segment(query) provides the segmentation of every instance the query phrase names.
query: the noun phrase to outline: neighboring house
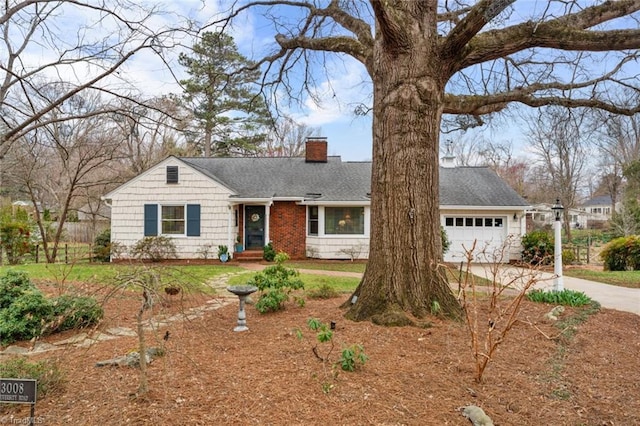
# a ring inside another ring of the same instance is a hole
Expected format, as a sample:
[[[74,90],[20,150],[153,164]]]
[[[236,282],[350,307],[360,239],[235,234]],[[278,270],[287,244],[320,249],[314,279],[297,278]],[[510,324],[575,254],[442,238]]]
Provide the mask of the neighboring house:
[[[245,250],[260,250],[271,241],[276,251],[285,251],[293,258],[348,259],[352,257],[367,258],[370,230],[370,197],[371,162],[342,162],[340,157],[328,156],[326,138],[311,138],[307,141],[306,158],[185,158],[169,157],[103,197],[111,207],[111,239],[129,248],[145,236],[164,235],[172,237],[181,258],[198,258],[206,250],[226,244],[232,253],[236,239],[243,243]],[[440,190],[441,222],[453,244],[444,259],[450,261],[463,261],[464,247],[470,248],[474,240],[478,239],[478,250],[486,247],[490,251],[500,248],[511,234],[515,241],[504,261],[520,258],[520,237],[524,233],[526,202],[490,169],[482,167],[440,167]]]
[[[39,212],[42,216],[48,208],[44,207],[39,201],[34,205],[33,201],[18,200],[13,202],[12,203],[12,209],[15,215],[15,210],[18,208],[24,209],[30,217],[35,218],[36,206],[37,206]],[[57,213],[54,209],[49,209],[48,213],[49,213],[50,217],[55,220]]]
[[[597,226],[610,220],[612,216],[612,200],[610,195],[602,195],[591,198],[581,205],[581,210],[586,213],[589,227]],[[615,210],[620,211],[622,203],[620,201],[616,203]]]
[[[553,226],[555,218],[555,214],[552,209],[553,204],[549,203],[534,204],[531,209],[526,212],[531,222],[529,231],[536,228],[541,228],[545,226]],[[574,208],[568,209],[568,218],[571,228],[578,229],[586,228],[588,221],[588,215],[580,209]]]
[[[17,200],[17,201],[12,202],[12,209],[14,216],[16,210],[21,209],[27,211],[29,215],[32,215],[34,211],[33,203],[30,201]]]

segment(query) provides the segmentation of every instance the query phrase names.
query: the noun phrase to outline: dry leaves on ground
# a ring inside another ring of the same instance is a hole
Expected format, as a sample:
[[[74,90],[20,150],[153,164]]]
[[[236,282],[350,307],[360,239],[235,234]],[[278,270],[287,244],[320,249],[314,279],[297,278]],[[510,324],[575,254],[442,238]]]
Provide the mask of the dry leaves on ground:
[[[149,395],[136,397],[139,370],[131,368],[95,367],[96,362],[136,350],[136,337],[125,337],[98,343],[88,348],[68,348],[34,357],[54,359],[66,374],[64,389],[37,402],[36,413],[39,424],[54,425],[183,425],[261,424],[270,425],[470,425],[457,409],[470,403],[482,407],[497,425],[640,425],[640,370],[638,366],[640,316],[608,310],[592,315],[587,322],[577,326],[574,337],[562,342],[546,339],[560,330],[541,318],[552,307],[525,302],[518,322],[487,369],[484,384],[475,383],[468,333],[464,324],[435,319],[431,328],[383,328],[367,322],[356,323],[345,320],[339,307],[345,298],[308,301],[304,308],[290,304],[280,313],[260,315],[252,305],[247,307],[248,332],[233,333],[237,317],[237,303],[206,313],[204,317],[169,324],[170,338],[164,343],[165,327],[147,336],[150,345],[166,345],[166,355],[149,366]],[[313,354],[314,336],[305,325],[309,317],[336,322],[335,340],[337,345],[329,357],[337,361],[342,344],[361,343],[370,360],[356,372],[344,372],[318,360]],[[107,303],[107,315],[101,327],[125,326],[133,328],[140,295],[125,293]],[[205,303],[203,296],[189,295],[181,301],[175,297],[163,308],[174,312]],[[0,424],[24,418],[29,407],[0,406]],[[48,341],[61,340],[65,336],[49,336]],[[571,315],[576,311],[568,309],[564,316]],[[296,330],[304,335],[301,341]]]

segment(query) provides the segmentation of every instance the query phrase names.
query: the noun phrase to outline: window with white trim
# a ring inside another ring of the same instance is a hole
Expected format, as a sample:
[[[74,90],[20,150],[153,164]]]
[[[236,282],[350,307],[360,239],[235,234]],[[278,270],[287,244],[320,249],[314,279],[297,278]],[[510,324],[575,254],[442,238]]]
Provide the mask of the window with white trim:
[[[163,205],[161,208],[161,234],[166,235],[185,235],[185,205]]]
[[[338,234],[343,235],[364,235],[365,230],[364,207],[324,207],[324,230],[326,235],[334,235]]]
[[[308,211],[308,234],[311,235],[317,236],[319,228],[319,206],[309,206]]]
[[[171,235],[185,235],[189,237],[200,237],[201,208],[200,204],[172,205],[144,204],[144,236]]]

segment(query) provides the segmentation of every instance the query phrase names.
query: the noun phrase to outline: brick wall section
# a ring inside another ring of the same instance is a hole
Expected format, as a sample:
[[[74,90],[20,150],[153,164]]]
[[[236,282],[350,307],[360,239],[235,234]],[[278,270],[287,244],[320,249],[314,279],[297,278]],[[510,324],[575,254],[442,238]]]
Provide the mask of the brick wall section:
[[[270,210],[270,238],[276,252],[283,251],[287,253],[291,259],[302,259],[306,258],[306,207],[297,205],[293,202],[274,202]]]
[[[307,139],[305,146],[305,153],[306,162],[323,163],[327,163],[327,140],[322,138],[317,139]]]

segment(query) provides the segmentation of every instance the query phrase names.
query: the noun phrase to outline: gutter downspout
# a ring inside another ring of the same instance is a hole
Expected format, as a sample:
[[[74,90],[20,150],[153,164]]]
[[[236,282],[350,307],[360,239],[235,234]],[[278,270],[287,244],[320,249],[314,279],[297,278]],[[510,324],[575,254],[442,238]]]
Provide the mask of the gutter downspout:
[[[264,233],[265,239],[264,245],[267,245],[270,241],[270,209],[273,204],[273,200],[270,200],[268,204],[265,207],[265,229]]]
[[[231,253],[232,258],[235,253],[234,250],[234,245],[230,244],[232,232],[232,228],[233,212],[232,206],[228,203],[227,231],[227,247],[229,247],[229,253]]]

